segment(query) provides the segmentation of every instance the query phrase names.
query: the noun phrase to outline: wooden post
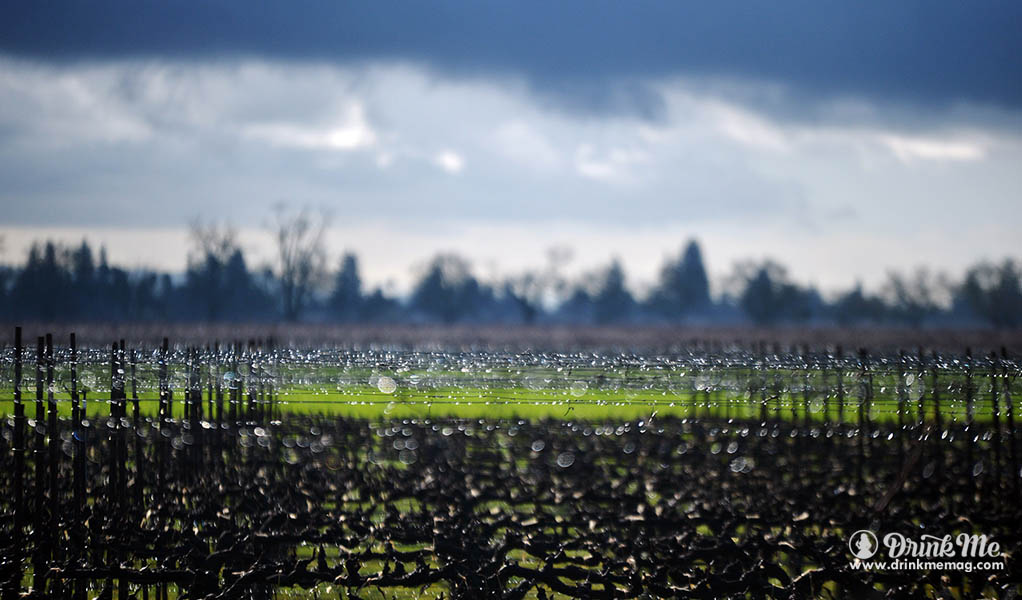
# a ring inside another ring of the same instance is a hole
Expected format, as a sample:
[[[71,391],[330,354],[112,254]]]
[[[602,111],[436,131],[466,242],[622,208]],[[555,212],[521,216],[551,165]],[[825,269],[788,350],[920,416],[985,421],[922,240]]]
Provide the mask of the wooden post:
[[[220,470],[222,457],[224,405],[223,386],[221,368],[222,360],[219,341],[214,342],[214,350],[211,356],[210,373],[211,382],[215,389],[215,430],[216,434],[213,438],[213,447],[211,450],[214,458],[213,467]]]
[[[144,469],[145,458],[141,439],[139,435],[141,426],[140,406],[137,387],[137,351],[133,348],[130,352],[130,364],[131,394],[133,410],[133,454],[135,469],[135,475],[133,485],[133,496],[137,507],[141,509],[143,505]]]
[[[931,381],[933,404],[934,420],[939,433],[942,426],[942,412],[940,404],[939,381],[939,364],[940,360],[935,350],[932,355],[931,374]]]
[[[896,389],[897,399],[898,433],[898,442],[899,464],[904,464],[905,444],[905,415],[907,400],[907,393],[905,381],[905,371],[906,367],[905,354],[904,350],[899,350],[899,357],[897,365],[897,380]]]
[[[199,351],[197,347],[193,347],[190,353],[189,378],[190,413],[189,415],[190,431],[194,441],[186,450],[195,467],[192,471],[197,482],[198,471],[201,466],[202,440],[202,429],[200,421],[202,409],[202,395],[199,366]]]
[[[137,389],[137,351],[133,348],[129,353],[132,404],[133,410],[133,422],[137,428],[140,417],[140,407]]]
[[[73,480],[72,484],[74,525],[71,532],[74,551],[72,557],[76,558],[79,550],[82,546],[79,526],[81,522],[84,503],[84,499],[81,493],[82,475],[79,469],[80,463],[79,455],[85,452],[81,443],[81,422],[83,418],[81,411],[78,393],[77,370],[77,346],[75,333],[70,333],[70,354],[69,358],[70,376],[70,391],[72,406],[72,443],[74,448],[72,462]]]
[[[184,398],[184,412],[182,420],[190,423],[192,419],[192,412],[194,400],[192,393],[193,392],[192,385],[192,348],[186,346],[185,351],[185,360],[184,367],[186,372]]]
[[[712,385],[710,385],[711,378],[709,376],[704,380],[706,384],[703,391],[704,399],[704,418],[708,421],[714,417],[712,403]]]
[[[994,478],[995,493],[1000,499],[1001,475],[1001,446],[1002,442],[1000,420],[1000,411],[998,391],[996,376],[998,364],[996,353],[991,353],[990,358],[991,407],[993,434],[992,444],[993,442],[994,456],[992,474]],[[1017,479],[1017,473],[1011,473],[1012,479]]]
[[[240,401],[240,393],[241,381],[238,370],[238,356],[240,353],[240,342],[235,342],[233,346],[233,352],[231,356],[231,369],[232,377],[230,382],[229,395],[229,419],[232,425],[237,422],[239,416],[238,411],[238,405]]]
[[[58,547],[57,540],[57,534],[61,517],[58,480],[61,450],[61,440],[59,435],[58,426],[57,404],[55,396],[55,378],[54,374],[55,362],[52,334],[46,334],[46,379],[48,418],[47,422],[49,479],[48,483],[49,493],[48,501],[49,507],[47,528],[50,535],[49,545],[51,557],[57,558]],[[60,586],[59,581],[54,581],[52,592],[55,596],[60,596]]]
[[[197,423],[203,420],[204,416],[202,381],[202,353],[200,347],[194,349],[193,361],[194,385],[195,415],[195,419]]]
[[[88,486],[88,463],[87,459],[89,431],[84,422],[88,420],[87,403],[89,387],[82,387],[81,394],[80,421],[75,424],[79,435],[76,441],[78,449],[75,455],[75,483],[76,505],[80,507],[80,517],[76,521],[79,533],[79,544],[76,549],[79,559],[86,559],[85,542],[86,536],[90,536],[94,542],[99,519],[90,520],[92,527],[86,529],[86,515],[89,511],[87,506]],[[81,579],[75,579],[75,600],[86,600],[87,596],[86,586],[87,582]],[[77,392],[77,370],[76,368],[74,382]],[[94,543],[92,551],[94,555],[98,551]],[[77,368],[77,351],[73,365]]]
[[[246,420],[252,420],[255,418],[256,404],[253,361],[254,349],[255,344],[254,340],[249,340],[249,346],[247,368],[247,372],[248,380],[247,384],[248,390],[248,401],[246,413]]]
[[[1013,493],[1016,498],[1019,496],[1020,487],[1019,483],[1020,473],[1018,450],[1017,445],[1018,433],[1015,428],[1014,417],[1014,402],[1011,393],[1010,379],[1008,376],[1008,353],[1006,348],[1002,346],[1001,351],[1001,367],[1000,372],[1003,380],[1004,400],[1006,408],[1005,414],[1007,431],[1010,435],[1010,450],[1012,470],[1010,474],[1010,479],[1012,482]]]
[[[109,458],[109,465],[108,494],[112,506],[120,508],[121,502],[119,478],[121,473],[119,463],[118,432],[120,428],[119,400],[117,389],[117,353],[118,347],[116,342],[111,344],[110,361],[110,397],[109,420],[115,424],[112,431],[108,426],[110,451]],[[108,517],[113,520],[113,513]]]
[[[83,417],[80,411],[80,406],[77,385],[77,352],[76,337],[75,333],[71,333],[70,336],[69,358],[70,378],[70,391],[72,411],[72,430],[76,436],[74,441],[77,441],[77,434],[80,426],[80,422]]]
[[[216,404],[215,415],[215,419],[219,430],[223,420],[223,399],[222,376],[220,370],[220,349],[218,340],[214,345],[214,353],[212,359],[214,361],[210,368],[213,369],[212,377],[215,387],[215,398]]]
[[[796,360],[803,358],[797,353],[797,348],[793,346],[789,350],[789,354],[791,362],[791,386],[789,386],[789,397],[791,417],[791,425],[794,431],[798,424],[798,403],[795,396],[795,383],[800,377],[799,371],[801,370],[798,366],[794,364]]]
[[[258,416],[260,423],[265,423],[266,419],[267,402],[265,394],[265,357],[261,339],[259,343],[258,360],[258,395],[259,403]]]
[[[767,377],[766,359],[764,342],[760,341],[758,350],[759,358],[759,373],[758,373],[760,384],[760,419],[761,425],[765,425],[768,418],[768,414]]]
[[[71,528],[71,536],[72,550],[70,558],[75,561],[82,557],[85,540],[83,526],[85,519],[85,472],[86,450],[82,421],[86,417],[80,403],[78,384],[78,359],[76,335],[73,331],[70,335],[70,392],[72,403],[72,443],[73,447],[72,466],[73,524]],[[77,577],[73,583],[73,599],[78,600],[86,600],[86,582]]]
[[[966,454],[968,502],[972,503],[975,493],[975,478],[971,476],[974,466],[974,454],[972,441],[974,420],[973,391],[972,377],[973,373],[972,347],[967,347],[965,354],[965,401],[966,413],[965,432]]]
[[[198,424],[199,415],[201,414],[201,390],[199,385],[198,368],[199,353],[197,348],[193,347],[190,352],[189,373],[188,377],[189,381],[189,389],[191,404],[189,418],[190,422],[194,425]]]
[[[205,418],[208,420],[212,420],[214,415],[214,402],[213,379],[212,358],[211,347],[208,343],[206,346],[205,359],[205,365],[207,373],[207,397],[206,414]]]
[[[13,396],[15,416],[13,438],[14,460],[14,526],[13,537],[17,544],[14,558],[15,564],[8,586],[4,593],[4,600],[15,600],[20,594],[24,549],[22,533],[25,525],[26,508],[24,504],[25,446],[25,418],[21,387],[23,363],[22,327],[15,327],[14,384]]]
[[[823,350],[825,356],[816,364],[820,371],[820,389],[817,393],[822,393],[823,424],[828,431],[831,425],[829,381],[829,366],[831,363],[829,349],[825,347]],[[824,439],[832,441],[834,437],[825,437]]]
[[[242,402],[245,388],[244,380],[241,376],[240,369],[243,363],[243,344],[239,340],[235,345],[234,368],[234,377],[233,382],[235,385],[234,395],[235,395],[234,401],[237,411],[237,419],[244,421],[244,416],[245,408]]]
[[[842,346],[838,345],[836,349],[837,367],[837,373],[836,388],[838,407],[838,425],[841,426],[844,424],[844,395],[845,395],[843,379],[844,373],[844,363]]]
[[[275,393],[275,384],[272,378],[279,373],[279,366],[278,357],[276,352],[273,338],[268,338],[268,349],[273,359],[273,371],[268,379],[268,392],[270,404],[270,419],[279,418],[277,411],[277,405]]]
[[[125,421],[127,414],[127,396],[125,340],[121,338],[114,348],[114,384],[113,389],[116,394],[116,400],[118,408],[118,422],[115,430],[116,438],[116,466],[118,473],[118,480],[117,493],[122,509],[118,516],[119,526],[123,527],[127,522],[128,497],[127,492],[127,443],[126,438],[127,428]],[[128,598],[128,581],[121,577],[118,582],[118,598]],[[122,555],[117,555],[118,565],[126,557]]]
[[[89,518],[88,536],[89,536],[91,552],[94,563],[98,564],[102,558],[98,543],[100,536],[100,524],[101,518]],[[83,448],[84,450],[81,462],[83,478],[82,488],[87,502],[88,495],[88,462],[87,457],[90,435],[89,430],[90,428],[83,425],[82,432]],[[88,398],[89,388],[84,386],[81,392],[82,406],[82,412],[87,418],[88,412]],[[91,515],[92,510],[88,508],[88,511]]]
[[[168,421],[171,417],[171,394],[168,381],[168,364],[169,338],[163,337],[158,361],[159,395],[158,424],[160,432],[156,437],[155,451],[157,456],[157,494],[164,494],[166,459],[166,441],[162,434],[163,430],[169,426]]]
[[[925,382],[926,362],[923,349],[920,345],[918,348],[918,370],[916,374],[916,382],[920,388],[925,388]],[[923,434],[925,422],[925,390],[921,389],[920,393],[918,394],[917,405],[919,432],[920,439]]]
[[[120,471],[118,493],[125,502],[128,498],[127,489],[127,469],[128,457],[126,436],[128,432],[127,421],[127,366],[125,340],[120,339],[116,354],[117,360],[116,373],[119,420],[117,431],[118,467]],[[126,520],[122,512],[122,521]]]
[[[782,383],[781,378],[778,373],[775,373],[773,379],[773,389],[775,398],[774,409],[773,411],[776,421],[781,422],[781,407]],[[780,370],[781,366],[781,351],[779,342],[773,342],[772,355],[774,358],[776,370]]]
[[[804,371],[803,392],[803,418],[804,426],[807,430],[806,435],[808,435],[808,430],[811,424],[810,413],[811,380],[810,357],[810,353],[807,345],[803,345],[802,350],[802,359]]]
[[[861,487],[863,480],[863,470],[865,459],[865,445],[871,434],[871,427],[868,417],[868,408],[872,391],[871,378],[868,366],[868,356],[865,348],[860,348],[859,352],[860,390],[858,405],[858,426],[859,434],[857,438],[858,459],[857,466],[857,481]]]
[[[167,419],[171,418],[170,393],[168,381],[168,368],[167,364],[169,340],[165,337],[163,340],[159,358],[159,419],[161,423]]]
[[[45,528],[44,483],[46,479],[46,462],[44,426],[45,422],[43,378],[44,350],[44,337],[38,337],[35,367],[36,383],[36,408],[33,456],[35,467],[34,489],[35,499],[34,522],[32,536],[34,541],[33,566],[33,592],[37,594],[45,594],[45,574],[47,557],[44,553],[46,547],[43,538]]]
[[[942,418],[940,404],[939,379],[939,358],[935,350],[932,354],[931,375],[931,381],[933,405],[935,427],[934,446],[938,451],[938,455],[935,459],[936,461],[937,481],[941,483],[943,479],[944,461],[944,452],[940,445],[941,441]]]

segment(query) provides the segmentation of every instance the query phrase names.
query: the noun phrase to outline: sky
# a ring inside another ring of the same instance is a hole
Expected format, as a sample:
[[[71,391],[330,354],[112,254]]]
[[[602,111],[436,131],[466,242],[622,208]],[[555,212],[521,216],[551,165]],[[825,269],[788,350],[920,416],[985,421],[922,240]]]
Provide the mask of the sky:
[[[188,223],[196,219],[234,224],[252,264],[273,259],[268,229],[275,204],[321,211],[329,216],[328,249],[335,262],[346,249],[359,253],[366,281],[401,294],[433,253],[456,252],[469,256],[478,276],[499,277],[545,266],[552,248],[571,248],[568,272],[585,273],[618,257],[637,291],[650,287],[666,257],[677,255],[688,238],[700,240],[711,274],[720,281],[738,260],[772,258],[786,265],[795,279],[828,290],[880,286],[889,270],[926,265],[956,275],[979,259],[1021,258],[1022,186],[1022,4],[1015,2],[644,2],[295,2],[264,5],[228,0],[189,4],[104,0],[86,3],[22,3],[6,9],[0,28],[0,261],[19,262],[32,240],[46,238],[105,245],[112,262],[180,272],[187,258]]]

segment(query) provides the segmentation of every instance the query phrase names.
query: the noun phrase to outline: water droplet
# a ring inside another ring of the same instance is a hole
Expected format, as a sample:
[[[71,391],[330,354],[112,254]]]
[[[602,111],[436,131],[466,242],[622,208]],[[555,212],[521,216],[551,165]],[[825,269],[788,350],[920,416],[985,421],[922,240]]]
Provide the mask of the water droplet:
[[[564,452],[559,454],[556,460],[557,464],[562,468],[566,468],[571,466],[575,461],[575,455],[571,452]]]
[[[545,442],[542,440],[536,440],[531,443],[531,448],[533,452],[541,452],[545,447]]]
[[[397,389],[397,383],[391,377],[385,376],[380,376],[377,381],[376,386],[383,394],[393,394]]]

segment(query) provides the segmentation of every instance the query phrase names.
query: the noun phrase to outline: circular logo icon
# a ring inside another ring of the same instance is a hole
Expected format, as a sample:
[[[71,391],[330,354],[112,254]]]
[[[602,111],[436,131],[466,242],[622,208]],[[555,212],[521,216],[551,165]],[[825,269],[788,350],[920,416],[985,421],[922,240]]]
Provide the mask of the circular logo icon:
[[[849,539],[848,547],[852,555],[859,559],[865,560],[874,556],[879,548],[878,540],[875,534],[869,530],[860,530],[853,533]]]

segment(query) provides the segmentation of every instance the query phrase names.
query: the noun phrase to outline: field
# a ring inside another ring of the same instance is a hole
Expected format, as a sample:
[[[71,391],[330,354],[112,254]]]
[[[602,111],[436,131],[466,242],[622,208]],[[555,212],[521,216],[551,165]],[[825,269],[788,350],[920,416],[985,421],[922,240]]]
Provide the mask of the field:
[[[1020,592],[1022,536],[1018,363],[1009,356],[922,351],[843,352],[830,348],[725,345],[649,352],[348,349],[274,347],[270,344],[74,348],[45,342],[18,353],[9,348],[3,359],[3,414],[0,573],[6,592],[72,597],[313,598],[954,597],[1002,597]],[[984,534],[1001,545],[1003,568],[970,563],[968,569],[870,569],[850,554],[849,537],[861,529],[916,535]]]

